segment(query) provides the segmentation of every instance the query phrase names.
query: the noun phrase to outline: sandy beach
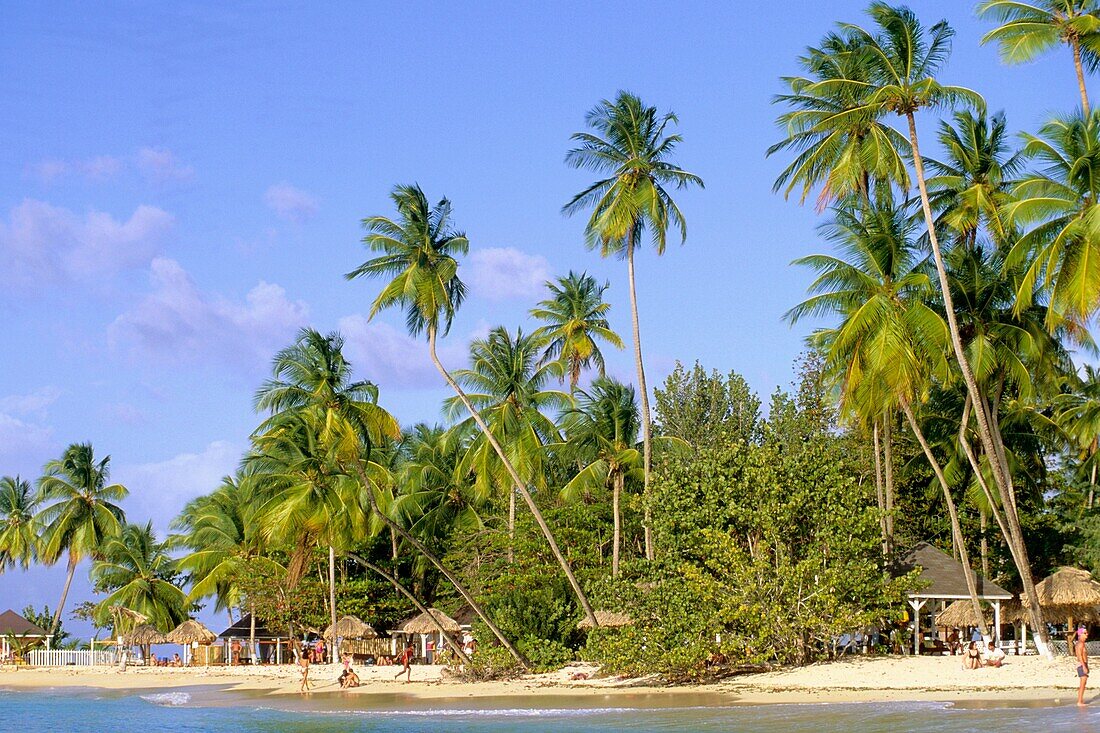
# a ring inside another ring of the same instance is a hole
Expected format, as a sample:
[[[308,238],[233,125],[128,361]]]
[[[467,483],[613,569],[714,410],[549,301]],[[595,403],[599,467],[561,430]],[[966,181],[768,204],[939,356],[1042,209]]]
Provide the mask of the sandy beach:
[[[316,686],[311,696],[340,696],[351,702],[369,704],[371,696],[416,698],[426,700],[485,698],[546,698],[549,705],[555,696],[573,699],[588,696],[603,703],[616,698],[646,699],[661,705],[696,704],[743,704],[888,701],[1064,702],[1073,697],[1077,682],[1070,659],[1047,660],[1036,657],[1009,657],[1001,669],[964,670],[958,657],[892,657],[855,659],[743,676],[710,685],[667,686],[654,679],[600,678],[595,667],[579,664],[555,672],[508,681],[468,683],[447,678],[442,667],[414,666],[412,684],[394,680],[397,667],[358,667],[363,686],[349,691],[339,690],[334,681],[340,670],[339,665],[314,665],[309,673]],[[111,690],[168,690],[209,685],[253,694],[299,697],[300,672],[293,666],[274,667],[130,668],[123,672],[113,668],[3,669],[0,673],[0,689],[36,689],[78,687]],[[570,679],[579,672],[591,679]]]

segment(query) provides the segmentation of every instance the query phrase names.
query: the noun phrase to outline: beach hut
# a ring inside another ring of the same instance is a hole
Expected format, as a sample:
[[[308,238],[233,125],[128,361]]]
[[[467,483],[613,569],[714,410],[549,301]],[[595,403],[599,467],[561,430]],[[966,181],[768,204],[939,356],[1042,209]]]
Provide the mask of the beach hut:
[[[341,656],[348,655],[366,658],[371,656],[376,657],[387,653],[387,645],[384,640],[379,640],[377,632],[370,626],[355,616],[347,615],[338,620],[334,627],[331,623],[323,632],[322,636]]]
[[[278,664],[284,662],[284,646],[289,652],[294,640],[287,632],[280,633],[269,629],[264,621],[253,618],[252,614],[244,614],[240,619],[218,635],[224,642],[226,663],[233,663],[232,651],[235,641],[242,658],[247,649],[249,658],[253,664],[259,664],[266,660]],[[287,655],[286,660],[290,662],[291,656]]]
[[[633,624],[633,620],[628,614],[617,612],[603,610],[595,611],[595,616],[599,627],[614,628],[626,626]],[[579,622],[577,628],[580,629],[590,629],[594,627],[590,620],[586,617]]]
[[[968,599],[954,601],[936,616],[935,621],[937,626],[950,628],[955,627],[984,627],[993,621],[992,615],[988,610],[983,610],[983,617],[979,619],[975,616],[972,603]],[[1002,608],[1002,619],[1005,620],[1004,606]]]
[[[10,609],[0,614],[0,664],[15,661],[16,654],[37,643],[43,643],[48,650],[53,635]]]
[[[165,635],[149,624],[140,624],[130,631],[125,637],[127,645],[135,645],[141,648],[143,658],[148,665],[151,655],[151,646],[154,644],[162,644],[167,642]]]
[[[330,625],[324,630],[323,637],[330,641],[341,638],[354,639],[375,638],[379,635],[373,628],[356,617],[351,615],[343,616],[335,625]]]
[[[895,567],[895,575],[900,576],[918,570],[922,589],[908,594],[908,602],[913,614],[913,648],[915,654],[919,653],[921,642],[921,611],[930,612],[937,617],[951,602],[970,599],[964,567],[944,552],[925,542],[919,542],[903,555]],[[981,576],[975,576],[979,600],[989,603],[993,609],[993,639],[1000,642],[1001,604],[1012,599],[1012,594]]]
[[[1077,623],[1100,623],[1100,583],[1093,579],[1088,571],[1071,567],[1061,567],[1054,573],[1035,585],[1035,591],[1044,622],[1055,624],[1066,624],[1069,629]],[[1029,620],[1027,609],[1028,598],[1026,594],[1021,594],[1020,604],[1013,604],[1011,611],[1011,619],[1026,625]]]
[[[434,636],[435,650],[443,650],[446,640],[444,635],[440,633],[436,625],[432,620],[433,617],[448,635],[461,631],[461,625],[457,621],[438,609],[432,608],[427,612],[422,613],[403,624],[399,630],[391,630],[391,651],[395,657],[398,653],[398,642],[419,637],[420,657],[428,658],[428,641]]]
[[[201,623],[193,619],[189,619],[178,626],[166,635],[167,643],[179,644],[184,647],[184,663],[190,665],[194,660],[193,650],[197,650],[201,644],[204,651],[204,664],[210,664],[209,645],[217,639],[216,635]]]

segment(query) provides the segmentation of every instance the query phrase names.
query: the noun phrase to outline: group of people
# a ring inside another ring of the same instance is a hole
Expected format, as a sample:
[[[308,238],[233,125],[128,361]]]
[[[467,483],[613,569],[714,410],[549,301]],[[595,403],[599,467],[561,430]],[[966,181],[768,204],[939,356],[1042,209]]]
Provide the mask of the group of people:
[[[1002,667],[1005,657],[1005,652],[991,641],[984,650],[977,640],[971,640],[964,655],[963,669],[976,669],[984,667]]]
[[[149,666],[168,667],[183,667],[184,665],[180,655],[177,653],[170,659],[166,657],[160,658],[151,654],[149,658]]]

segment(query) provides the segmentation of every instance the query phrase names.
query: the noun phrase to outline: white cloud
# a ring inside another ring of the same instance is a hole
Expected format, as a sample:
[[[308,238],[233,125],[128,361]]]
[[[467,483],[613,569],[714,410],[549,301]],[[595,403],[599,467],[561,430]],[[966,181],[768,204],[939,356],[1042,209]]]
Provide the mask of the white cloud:
[[[195,172],[192,166],[183,164],[172,151],[166,148],[155,148],[145,147],[138,151],[136,157],[136,164],[139,171],[148,178],[156,182],[161,183],[172,181],[187,181],[193,179]]]
[[[439,387],[441,378],[430,361],[426,342],[416,340],[388,324],[380,322],[369,322],[366,317],[357,314],[341,318],[338,322],[338,329],[345,337],[345,354],[359,377],[368,379],[384,387]]]
[[[53,436],[51,428],[45,424],[48,407],[58,400],[61,393],[56,387],[48,386],[29,393],[4,396],[0,400],[0,457],[15,459],[25,462],[40,463],[39,459],[52,448]]]
[[[106,404],[103,408],[104,414],[111,419],[129,425],[139,425],[145,422],[146,417],[143,411],[131,404],[124,402]]]
[[[283,288],[262,281],[251,290],[242,302],[201,291],[177,261],[158,257],[151,264],[152,292],[133,308],[117,317],[107,331],[112,348],[124,350],[137,359],[145,357],[169,361],[181,359],[208,361],[212,359],[248,366],[265,362],[275,350],[290,340],[295,332],[308,321],[308,308],[303,301],[289,301]]]
[[[141,204],[125,222],[103,212],[92,210],[81,216],[67,209],[32,199],[26,199],[10,210],[7,222],[0,221],[0,260],[6,265],[6,281],[17,288],[36,287],[46,283],[68,280],[86,280],[148,263],[174,224],[173,216],[156,207]]]
[[[285,182],[269,186],[264,195],[264,200],[267,206],[281,219],[298,224],[304,223],[315,216],[319,207],[317,199],[308,193]]]
[[[545,283],[551,276],[551,269],[547,259],[538,255],[530,255],[514,248],[486,248],[475,251],[470,255],[471,276],[469,280],[474,293],[489,300],[497,301],[512,298],[531,297],[540,293]]]
[[[222,477],[233,473],[239,462],[242,450],[228,441],[213,441],[198,453],[182,453],[163,461],[129,465],[117,464],[112,467],[112,479],[128,487],[130,494],[124,504],[130,522],[143,522],[151,519],[160,533],[164,532],[170,522],[189,500],[212,491],[219,485]]]
[[[77,163],[75,168],[89,180],[102,181],[108,180],[119,174],[123,168],[123,162],[116,157],[105,155],[101,155]]]
[[[60,179],[72,176],[78,176],[90,181],[100,182],[110,180],[122,172],[125,166],[123,161],[117,157],[106,155],[101,155],[86,159],[63,160],[59,159],[48,159],[26,166],[25,171],[26,175],[44,184],[50,184]]]
[[[60,390],[53,386],[47,386],[27,394],[6,396],[0,399],[0,412],[24,416],[33,415],[44,419],[47,408],[58,400],[61,394]]]

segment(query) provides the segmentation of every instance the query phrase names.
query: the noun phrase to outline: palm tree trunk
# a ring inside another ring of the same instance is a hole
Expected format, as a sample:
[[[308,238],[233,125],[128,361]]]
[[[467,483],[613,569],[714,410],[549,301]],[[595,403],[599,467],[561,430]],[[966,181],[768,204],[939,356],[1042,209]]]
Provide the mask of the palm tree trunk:
[[[469,663],[470,659],[463,651],[460,643],[447,632],[424,604],[413,594],[400,584],[396,578],[379,567],[371,563],[355,553],[347,552],[346,556],[379,575],[388,581],[402,594],[408,599],[421,614],[425,614],[443,637],[447,640],[450,647],[463,663]]]
[[[624,477],[621,472],[617,472],[613,480],[613,577],[619,577],[620,557],[621,521],[620,506],[620,502],[621,494],[624,482]]]
[[[386,525],[409,543],[436,567],[453,586],[500,642],[525,669],[530,667],[530,663],[515,647],[477,602],[465,587],[433,552],[432,552],[415,536],[379,509],[372,485],[359,462],[355,461],[353,465],[367,495],[372,511],[379,516]],[[355,555],[347,555],[361,562]]]
[[[933,453],[916,419],[909,402],[903,398],[901,405],[910,427],[922,448],[926,458],[931,465],[942,490],[949,514],[953,541],[957,546],[961,564],[963,568],[968,592],[976,619],[984,619],[973,571],[970,565],[968,555],[963,538],[957,511],[951,492],[938,460]]]
[[[888,411],[883,421],[884,444],[883,449],[883,454],[885,474],[885,507],[886,513],[885,518],[888,555],[894,552],[894,509],[895,491],[892,446],[893,442],[892,435],[892,429],[893,415]]]
[[[67,574],[61,596],[51,622],[49,633],[55,635],[59,627],[62,613],[65,604],[72,580],[74,576],[77,563],[76,558],[70,553],[69,559],[67,565]]]
[[[1080,43],[1075,37],[1071,42],[1074,63],[1081,100],[1083,114],[1087,117],[1090,113],[1090,108],[1085,81],[1085,77],[1081,57]]]
[[[882,464],[880,453],[879,425],[877,417],[874,422],[872,432],[873,442],[876,497],[879,514],[879,521],[882,538],[882,550],[884,559],[888,557],[889,553],[888,537],[886,523],[886,514],[883,481]]]
[[[923,161],[920,152],[914,114],[911,110],[906,114],[917,182],[924,216],[939,282],[953,350],[974,409],[980,442],[990,461],[1012,535],[1008,539],[1010,545],[1016,544],[1014,556],[1023,585],[1029,599],[1028,611],[1042,648],[1049,658],[1048,637],[1034,590],[1034,582],[1023,540],[1022,530],[1015,512],[1015,497],[1009,469],[997,449],[991,425],[992,418],[987,414],[975,376],[967,358],[958,325],[947,275],[936,231],[925,179]]]
[[[254,604],[250,604],[250,608],[249,612],[250,618],[250,635],[249,642],[250,658],[254,666],[256,663],[256,653],[255,634],[256,622]]]
[[[981,563],[983,578],[989,579],[989,568],[988,545],[987,533],[988,527],[988,517],[985,511],[979,510],[980,522],[980,541]]]
[[[1093,455],[1093,463],[1090,475],[1090,483],[1087,502],[1087,509],[1091,510],[1094,506],[1094,502],[1097,474],[1097,470],[1095,450],[1094,448]]]
[[[310,554],[310,536],[306,533],[300,533],[287,565],[287,570],[285,579],[288,590],[294,590],[306,572]]]
[[[577,580],[567,560],[561,551],[549,527],[522,480],[500,445],[469,398],[439,360],[436,348],[436,334],[434,328],[429,327],[428,334],[430,356],[436,368],[456,393],[500,459],[535,519],[548,543],[553,554],[562,568],[580,605],[588,621],[595,627],[599,625],[589,600]]]
[[[389,529],[391,544],[391,559],[395,562],[398,558],[399,554],[398,537],[395,531],[391,528]]]
[[[634,251],[636,227],[632,226],[628,235],[626,255],[636,367],[638,375],[643,435],[643,503],[644,511],[643,522],[646,560],[653,561],[655,556],[652,533],[652,512],[650,504],[651,456],[652,456],[650,407],[641,346],[634,260]]]
[[[335,627],[337,620],[335,590],[335,552],[334,548],[331,544],[329,547],[329,590],[330,620],[334,631],[332,640],[329,646],[330,652],[330,661],[334,663],[339,660],[339,641],[335,634]]]

